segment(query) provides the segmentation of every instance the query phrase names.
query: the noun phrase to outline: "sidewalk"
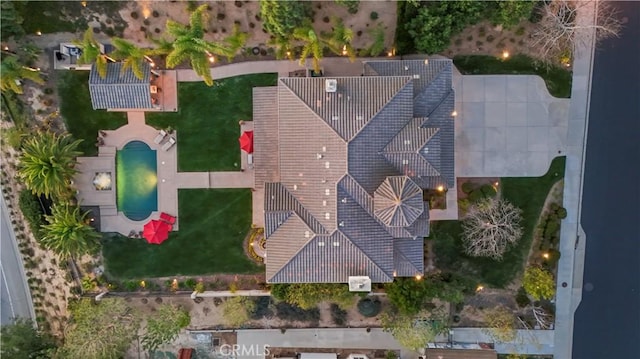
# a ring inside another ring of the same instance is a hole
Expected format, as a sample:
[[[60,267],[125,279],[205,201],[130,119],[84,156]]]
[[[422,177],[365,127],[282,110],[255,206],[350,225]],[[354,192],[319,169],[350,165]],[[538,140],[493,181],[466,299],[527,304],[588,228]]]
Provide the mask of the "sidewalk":
[[[567,209],[568,215],[561,225],[560,250],[562,254],[558,266],[554,339],[554,359],[570,359],[572,354],[574,314],[581,300],[582,294],[582,277],[584,269],[585,244],[586,238],[580,224],[580,218],[584,161],[584,155],[586,148],[586,136],[590,98],[592,69],[595,46],[592,33],[588,42],[583,46],[578,45],[574,51],[572,94],[569,115],[566,155],[567,157],[564,184],[563,206]],[[579,8],[577,22],[589,24],[595,22],[596,3],[591,3],[592,6],[585,6]]]

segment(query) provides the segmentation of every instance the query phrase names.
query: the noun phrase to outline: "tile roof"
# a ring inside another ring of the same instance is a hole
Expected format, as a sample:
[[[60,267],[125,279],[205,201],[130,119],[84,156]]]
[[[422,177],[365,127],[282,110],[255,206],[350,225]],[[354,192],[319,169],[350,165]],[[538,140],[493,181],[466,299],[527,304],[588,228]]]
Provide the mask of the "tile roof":
[[[150,82],[150,66],[146,62],[143,66],[144,79],[138,79],[129,68],[122,72],[122,63],[107,63],[107,73],[105,78],[101,78],[95,68],[95,64],[92,65],[89,77],[89,88],[91,99],[93,109],[99,109],[152,108]]]
[[[451,88],[451,62],[447,60],[434,60],[426,65],[423,61],[381,62],[365,63],[365,77],[323,78],[280,78],[277,87],[254,89],[254,110],[256,187],[265,186],[265,235],[267,239],[266,273],[268,283],[301,282],[347,282],[350,276],[369,276],[373,282],[390,282],[394,276],[412,276],[423,273],[423,237],[429,234],[429,206],[423,199],[423,189],[453,185],[453,92]]]

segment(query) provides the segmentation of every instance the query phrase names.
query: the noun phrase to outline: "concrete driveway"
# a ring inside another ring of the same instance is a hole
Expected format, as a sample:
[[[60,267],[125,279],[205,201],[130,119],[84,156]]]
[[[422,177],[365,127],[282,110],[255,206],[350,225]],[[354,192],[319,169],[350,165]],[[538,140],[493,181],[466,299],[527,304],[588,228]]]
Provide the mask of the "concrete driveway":
[[[456,155],[456,177],[484,177],[539,176],[545,174],[553,157],[564,155],[567,137],[569,99],[558,99],[550,96],[542,79],[538,76],[520,75],[466,75],[454,74],[454,87],[456,91]]]

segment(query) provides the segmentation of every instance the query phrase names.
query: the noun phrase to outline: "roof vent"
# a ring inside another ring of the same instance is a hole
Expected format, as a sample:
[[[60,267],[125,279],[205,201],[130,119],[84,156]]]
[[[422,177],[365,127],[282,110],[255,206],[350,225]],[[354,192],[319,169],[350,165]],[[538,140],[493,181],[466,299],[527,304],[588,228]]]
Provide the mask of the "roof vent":
[[[304,237],[307,238],[311,237],[310,236],[310,232],[309,231],[305,231],[304,233]]]
[[[420,75],[418,74],[414,74],[413,77],[413,79],[420,79]]]
[[[404,66],[404,70],[407,71],[409,71],[409,67],[408,66]]]
[[[321,181],[321,183],[326,183],[327,182],[326,178],[323,178]]]
[[[318,152],[316,156],[318,160],[319,159],[322,159],[323,157],[323,155],[319,153]]]
[[[335,241],[334,243],[333,241],[333,246],[336,247],[340,246],[340,242]]]
[[[429,149],[430,148],[426,147],[424,149],[425,154],[428,154],[429,153]]]
[[[322,152],[326,152],[327,148],[326,150],[326,146],[323,146],[322,148]]]
[[[330,189],[325,189],[325,195],[329,196],[330,194]]]
[[[345,197],[340,201],[343,203],[347,203],[347,198]]]
[[[364,119],[362,115],[357,115],[356,118],[357,121],[362,121]]]
[[[318,242],[318,246],[323,247],[325,246],[325,242]]]
[[[345,222],[344,221],[340,221],[338,225],[340,226],[338,227],[344,227],[345,226]]]
[[[325,168],[328,169],[330,168],[330,162],[328,161],[326,162],[325,163]]]
[[[335,79],[326,79],[325,82],[325,91],[329,93],[335,93],[337,90],[337,80]]]
[[[325,200],[322,201],[323,206],[326,206],[327,205],[327,201]]]
[[[339,120],[339,116],[335,115],[332,116],[332,121],[336,121]]]
[[[411,140],[404,140],[404,144],[406,145],[410,145],[411,144]]]
[[[294,183],[293,188],[294,191],[298,189],[298,187],[296,183],[295,185]]]
[[[409,163],[410,162],[406,159],[403,159],[402,162],[403,165],[408,165]]]
[[[330,219],[330,214],[331,213],[327,212],[325,214],[325,219],[328,219],[326,220]]]
[[[428,65],[429,64],[429,60],[427,59],[425,59],[424,62],[425,65]]]

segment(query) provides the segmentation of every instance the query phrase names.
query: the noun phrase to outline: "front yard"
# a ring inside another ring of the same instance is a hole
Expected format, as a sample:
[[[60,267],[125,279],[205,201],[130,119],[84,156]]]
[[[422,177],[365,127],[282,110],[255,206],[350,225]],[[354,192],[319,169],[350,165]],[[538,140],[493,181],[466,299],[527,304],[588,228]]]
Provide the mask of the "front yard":
[[[473,280],[477,283],[502,288],[507,286],[522,273],[528,255],[530,251],[535,228],[547,195],[554,184],[564,177],[565,157],[558,157],[553,160],[547,173],[541,177],[518,177],[502,178],[500,182],[502,197],[521,209],[523,220],[521,224],[523,229],[523,236],[516,245],[505,253],[501,261],[497,261],[486,258],[471,257],[464,254],[461,238],[461,221],[442,221],[433,223],[431,238],[434,242],[434,249],[436,257],[436,266],[440,269],[459,273]]]

